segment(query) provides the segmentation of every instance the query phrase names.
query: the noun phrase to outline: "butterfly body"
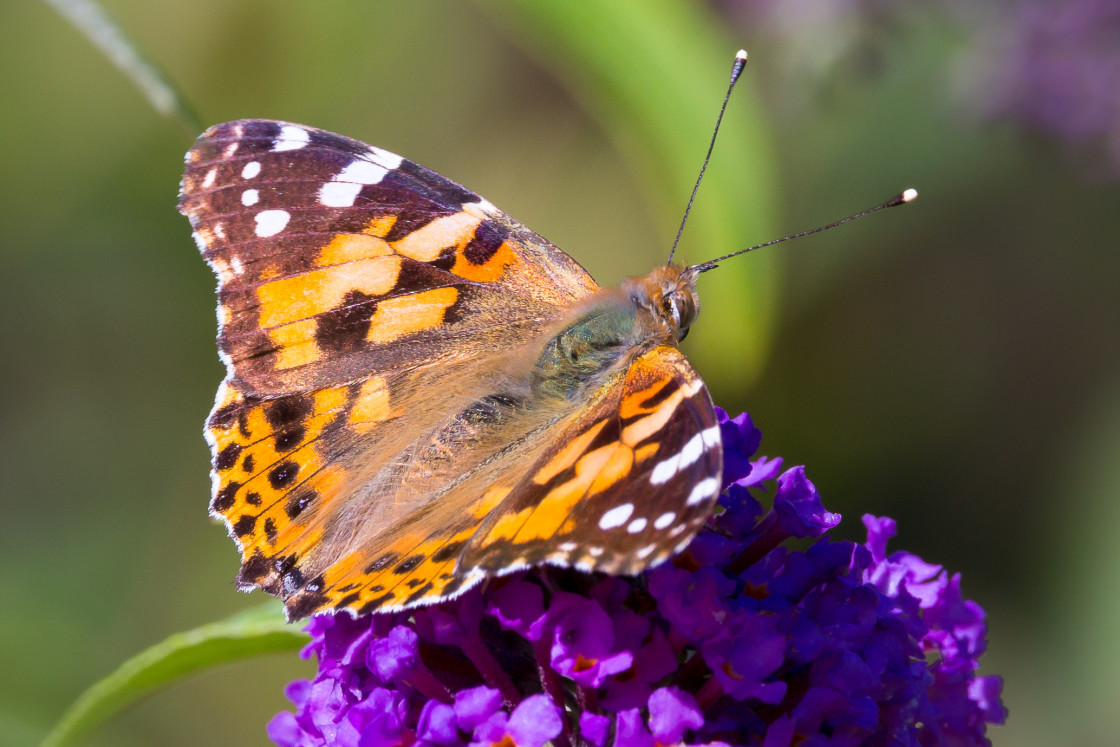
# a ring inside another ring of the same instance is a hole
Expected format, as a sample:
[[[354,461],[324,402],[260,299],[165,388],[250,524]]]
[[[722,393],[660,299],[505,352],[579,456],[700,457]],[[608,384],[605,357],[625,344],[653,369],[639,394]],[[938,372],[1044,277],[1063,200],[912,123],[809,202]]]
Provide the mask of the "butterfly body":
[[[531,373],[533,394],[542,398],[570,398],[582,396],[587,388],[598,386],[635,355],[662,345],[675,346],[686,333],[698,307],[693,277],[685,278],[685,268],[668,266],[655,269],[648,277],[627,279],[619,289],[603,291],[593,297],[593,303],[579,309],[555,333],[544,336],[546,341]]]
[[[400,609],[447,599],[489,576],[540,563],[633,574],[667,558],[695,534],[716,501],[722,467],[719,429],[707,390],[677,347],[698,311],[694,271],[670,264],[602,290],[574,260],[473,193],[425,169],[379,149],[313,128],[264,120],[241,120],[208,129],[188,154],[180,205],[219,281],[219,349],[228,370],[206,428],[214,457],[212,514],[224,521],[242,553],[239,586],[263,589],[284,599],[292,618],[332,608],[360,612]]]

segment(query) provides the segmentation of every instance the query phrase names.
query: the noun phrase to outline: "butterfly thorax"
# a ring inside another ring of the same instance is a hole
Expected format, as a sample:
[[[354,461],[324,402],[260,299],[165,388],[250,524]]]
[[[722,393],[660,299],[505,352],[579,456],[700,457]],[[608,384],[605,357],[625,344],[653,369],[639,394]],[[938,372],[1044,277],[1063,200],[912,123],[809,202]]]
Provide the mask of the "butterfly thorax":
[[[531,371],[531,391],[537,397],[547,400],[571,399],[580,396],[587,386],[601,386],[603,380],[629,364],[632,358],[659,345],[675,346],[686,334],[698,311],[699,302],[695,289],[695,274],[674,264],[657,268],[646,276],[629,278],[617,289],[604,291],[595,295],[549,337]]]

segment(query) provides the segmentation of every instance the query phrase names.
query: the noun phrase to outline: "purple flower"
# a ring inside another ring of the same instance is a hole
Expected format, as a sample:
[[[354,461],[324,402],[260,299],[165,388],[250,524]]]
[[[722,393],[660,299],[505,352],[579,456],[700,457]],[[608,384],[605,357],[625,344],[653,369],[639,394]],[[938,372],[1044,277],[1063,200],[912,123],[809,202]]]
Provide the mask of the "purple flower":
[[[719,632],[701,642],[701,654],[714,675],[712,682],[718,683],[721,691],[736,701],[755,700],[763,704],[777,704],[786,693],[787,682],[772,677],[784,661],[787,637],[778,630],[779,615],[737,609]],[[744,641],[752,641],[749,647],[744,645]]]
[[[612,719],[604,715],[587,712],[582,712],[579,719],[579,733],[583,740],[597,747],[604,747],[612,723]]]
[[[560,711],[556,704],[546,695],[531,695],[521,702],[508,717],[500,710],[475,729],[475,740],[471,744],[480,747],[511,744],[520,747],[540,747],[560,734],[562,729],[562,721]]]
[[[727,451],[721,509],[683,554],[635,579],[542,567],[497,579],[442,604],[402,613],[362,617],[319,615],[308,624],[313,640],[304,653],[319,658],[319,674],[286,689],[295,711],[278,714],[268,726],[269,737],[279,745],[488,747],[708,745],[987,745],[986,725],[1005,720],[999,677],[977,675],[986,635],[983,609],[962,595],[960,578],[905,551],[887,552],[896,529],[891,519],[866,516],[867,544],[830,540],[828,533],[841,518],[827,511],[801,467],[779,473],[780,460],[754,459],[760,436],[748,417],[719,415]]]
[[[392,628],[388,635],[373,642],[370,647],[367,662],[370,669],[375,672],[381,681],[391,683],[415,668],[419,658],[419,638],[415,630],[403,625]]]
[[[551,665],[556,672],[583,686],[600,687],[609,676],[629,670],[634,660],[632,651],[614,651],[614,632],[612,620],[597,602],[578,595],[557,591],[553,596],[553,602],[547,614],[551,619],[552,628]]]
[[[454,708],[437,700],[430,700],[424,704],[419,716],[416,734],[418,741],[426,744],[452,746],[461,745],[457,714]]]
[[[503,703],[499,691],[483,686],[479,686],[462,691],[456,694],[453,708],[459,727],[466,732],[471,733],[480,725],[502,709]]]
[[[656,690],[648,700],[650,730],[659,744],[677,744],[682,740],[686,731],[699,729],[705,722],[703,715],[693,696],[675,687],[667,687]]]
[[[815,487],[807,478],[803,467],[794,467],[777,478],[778,488],[774,498],[774,512],[783,531],[787,536],[800,538],[817,537],[839,524],[841,518],[839,514],[831,513],[825,510]]]

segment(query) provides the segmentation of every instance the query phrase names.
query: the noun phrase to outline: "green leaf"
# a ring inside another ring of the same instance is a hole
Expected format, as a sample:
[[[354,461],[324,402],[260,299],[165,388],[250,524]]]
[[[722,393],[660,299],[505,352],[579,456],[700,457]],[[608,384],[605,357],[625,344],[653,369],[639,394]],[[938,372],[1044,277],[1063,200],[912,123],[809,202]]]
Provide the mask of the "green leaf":
[[[299,629],[286,623],[278,603],[269,603],[237,614],[225,620],[201,626],[193,630],[174,634],[121,664],[115,671],[86,690],[68,709],[42,742],[42,747],[58,747],[69,744],[111,716],[157,690],[198,671],[259,654],[297,650],[307,643],[309,637]]]
[[[728,38],[705,5],[677,0],[605,0],[598,2],[519,0],[478,0],[526,51],[555,73],[578,101],[601,125],[636,172],[659,219],[667,253],[708,144],[736,50],[743,45]],[[776,236],[774,150],[753,95],[749,63],[728,110],[714,155],[678,254],[682,261],[696,263]],[[699,286],[706,311],[690,336],[689,354],[711,384],[730,393],[758,375],[771,337],[779,252],[761,253],[729,262],[703,277]]]

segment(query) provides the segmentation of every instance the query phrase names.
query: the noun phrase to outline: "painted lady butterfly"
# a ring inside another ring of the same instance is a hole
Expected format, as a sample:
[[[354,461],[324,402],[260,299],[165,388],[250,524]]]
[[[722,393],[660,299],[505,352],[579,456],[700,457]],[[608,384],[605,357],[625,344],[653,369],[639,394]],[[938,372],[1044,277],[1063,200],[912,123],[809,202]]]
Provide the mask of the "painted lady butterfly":
[[[213,126],[188,153],[179,209],[190,219],[198,246],[218,277],[219,350],[228,372],[206,427],[213,458],[211,514],[224,520],[243,555],[238,586],[263,589],[283,599],[292,619],[325,609],[395,610],[448,598],[491,576],[541,562],[630,575],[664,560],[689,542],[708,516],[719,492],[722,464],[719,426],[704,383],[676,347],[697,314],[696,268],[668,265],[604,290],[569,256],[477,195],[399,156],[329,132],[276,121],[244,120]]]
[[[218,276],[219,353],[228,370],[205,429],[213,457],[211,514],[223,519],[241,551],[240,588],[260,588],[283,599],[292,620],[323,610],[390,611],[447,599],[488,577],[543,563],[630,575],[661,562],[687,545],[709,515],[720,491],[722,464],[720,431],[708,390],[677,347],[700,308],[694,281],[715,261],[689,267],[668,264],[604,290],[573,259],[469,190],[394,154],[329,132],[284,122],[244,119],[209,128],[188,153],[179,209],[190,219],[199,248]]]

